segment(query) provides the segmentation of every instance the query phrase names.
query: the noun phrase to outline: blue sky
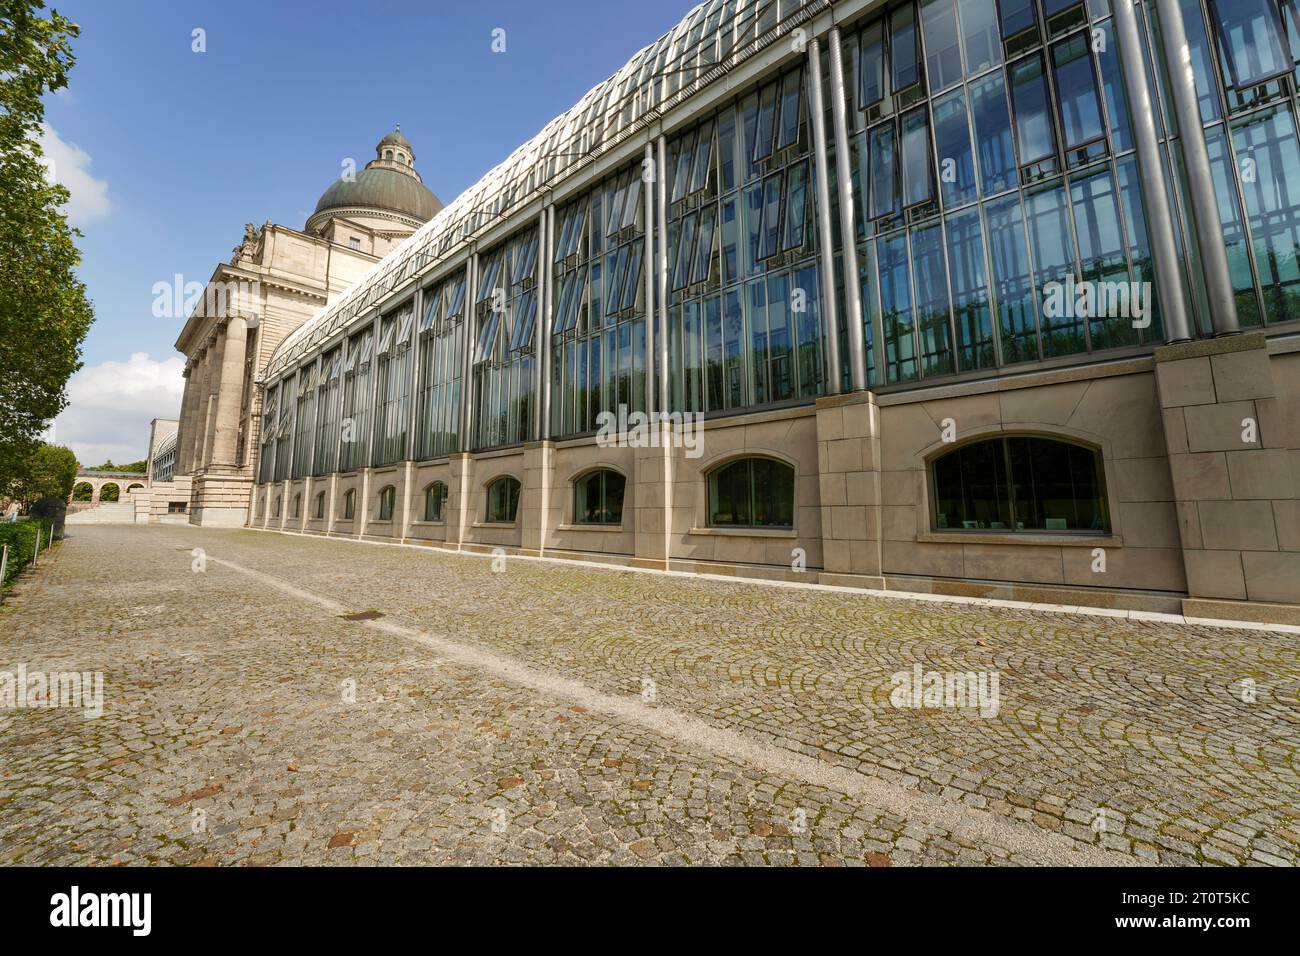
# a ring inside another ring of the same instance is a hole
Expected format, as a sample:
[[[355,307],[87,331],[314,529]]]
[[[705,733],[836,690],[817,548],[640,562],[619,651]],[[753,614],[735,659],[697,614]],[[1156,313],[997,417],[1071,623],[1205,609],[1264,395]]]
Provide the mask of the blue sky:
[[[365,165],[378,138],[398,123],[414,145],[423,180],[446,203],[646,45],[671,28],[693,5],[689,0],[639,3],[586,0],[480,0],[352,0],[59,0],[53,5],[82,28],[69,90],[47,98],[47,145],[58,178],[71,188],[70,218],[83,230],[81,271],[98,316],[85,344],[85,368],[70,385],[71,408],[57,421],[54,439],[72,446],[85,465],[144,457],[149,418],[176,416],[181,364],[173,345],[183,319],[154,319],[152,286],[179,273],[188,281],[204,281],[242,236],[244,223],[271,220],[300,229],[322,191],[340,174],[345,157]],[[505,29],[506,52],[492,52],[492,32]],[[193,30],[205,30],[206,52],[193,52]]]

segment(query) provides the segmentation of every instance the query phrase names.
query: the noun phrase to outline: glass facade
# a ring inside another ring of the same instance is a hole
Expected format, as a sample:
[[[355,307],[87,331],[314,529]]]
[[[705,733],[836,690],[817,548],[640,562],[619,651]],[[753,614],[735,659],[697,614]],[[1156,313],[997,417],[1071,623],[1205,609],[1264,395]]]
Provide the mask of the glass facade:
[[[595,431],[600,412],[616,412],[620,403],[632,410],[645,410],[646,301],[644,284],[645,232],[643,189],[648,188],[639,165],[612,176],[578,200],[557,211],[552,275],[551,398],[551,434],[557,437]]]
[[[475,394],[474,448],[482,448],[521,442],[531,436],[531,410],[534,392],[535,330],[538,307],[536,274],[539,231],[535,224],[493,250],[480,255],[474,309],[476,334],[472,357]]]
[[[421,460],[442,456],[458,450],[460,444],[461,386],[464,331],[465,274],[463,269],[425,290],[423,311],[419,327],[419,367],[420,389],[416,457]]]
[[[813,399],[827,392],[822,326],[834,295],[842,334],[848,321],[863,323],[868,388],[910,388],[949,378],[1124,354],[1164,341],[1129,105],[1108,0],[907,0],[886,4],[841,29],[853,235],[842,235],[835,156],[826,156],[832,195],[818,196],[813,121],[822,120],[831,152],[838,141],[830,115],[812,116],[810,82],[828,83],[794,47],[760,77],[670,126],[662,171],[641,162],[640,146],[575,188],[557,186],[551,249],[540,248],[539,204],[468,260],[458,243],[474,238],[486,214],[441,217],[277,353],[263,411],[260,482],[592,433],[601,412],[644,411],[649,384],[666,378],[670,411],[721,415]],[[1300,0],[1180,0],[1240,323],[1255,328],[1300,321]],[[1197,334],[1211,333],[1206,294],[1155,3],[1136,7],[1185,287]],[[588,151],[642,112],[641,85],[663,70],[654,99],[695,82],[667,68],[677,54],[657,45],[616,110],[588,102],[574,113],[574,134]],[[718,5],[705,4],[678,39],[699,52],[687,69],[694,79],[740,42]],[[391,306],[385,296],[407,295],[418,273],[445,263],[416,306]],[[668,367],[647,360],[647,340],[664,310]],[[323,348],[349,321],[362,322],[343,343],[304,365],[303,337]],[[514,182],[473,186],[471,198],[502,190],[488,205],[508,217]],[[775,28],[802,5],[782,3],[754,9]],[[461,435],[466,369],[473,398],[468,435]],[[857,277],[824,275],[827,261],[856,264]],[[846,315],[845,281],[860,293],[861,315]],[[818,213],[829,215],[833,248],[822,249]],[[839,381],[848,382],[848,336],[841,337]],[[538,435],[533,408],[543,396],[551,410]]]

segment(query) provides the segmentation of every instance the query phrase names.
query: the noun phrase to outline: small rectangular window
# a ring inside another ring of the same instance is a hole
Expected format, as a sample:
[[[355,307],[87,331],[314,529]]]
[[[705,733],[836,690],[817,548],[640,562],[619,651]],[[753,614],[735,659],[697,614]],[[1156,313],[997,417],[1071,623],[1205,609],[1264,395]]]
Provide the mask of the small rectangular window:
[[[916,84],[920,79],[920,69],[915,14],[912,4],[908,3],[894,10],[890,16],[890,49],[892,88],[896,92],[902,91]]]
[[[885,94],[884,81],[885,57],[883,20],[877,20],[867,26],[860,35],[859,84],[859,108],[865,108],[881,101]]]
[[[1227,68],[1229,84],[1236,89],[1245,89],[1291,71],[1294,65],[1285,53],[1284,33],[1276,0],[1210,0],[1211,16]]]
[[[901,143],[904,204],[909,207],[934,200],[933,186],[934,176],[930,139],[928,110],[923,106],[901,117]]]

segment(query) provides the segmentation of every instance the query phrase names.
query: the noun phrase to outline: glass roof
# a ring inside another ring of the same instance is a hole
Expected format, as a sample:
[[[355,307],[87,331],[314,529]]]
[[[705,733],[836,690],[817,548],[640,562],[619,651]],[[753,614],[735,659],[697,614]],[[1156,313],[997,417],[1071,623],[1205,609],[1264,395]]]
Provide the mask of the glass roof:
[[[262,378],[273,378],[373,306],[404,281],[435,264],[455,259],[478,234],[583,168],[670,109],[830,5],[834,0],[707,0],[689,12],[677,26],[638,53],[615,74],[588,92],[577,104],[551,122],[409,237],[338,298],[289,335],[277,348]]]

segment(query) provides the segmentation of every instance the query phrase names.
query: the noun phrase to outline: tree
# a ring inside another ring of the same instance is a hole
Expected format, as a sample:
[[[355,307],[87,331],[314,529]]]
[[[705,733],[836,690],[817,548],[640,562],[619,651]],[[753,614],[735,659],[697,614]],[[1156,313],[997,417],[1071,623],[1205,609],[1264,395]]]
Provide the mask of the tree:
[[[72,492],[78,468],[75,454],[66,447],[43,444],[23,463],[22,470],[9,481],[9,496],[27,506],[44,496],[66,499]]]
[[[43,0],[0,0],[0,249],[4,250],[4,266],[0,271],[0,488],[21,476],[39,446],[39,436],[66,405],[66,383],[81,364],[81,344],[94,318],[84,285],[73,275],[81,257],[74,240],[81,232],[70,227],[62,210],[70,195],[64,187],[49,182],[37,140],[44,114],[42,95],[65,87],[74,60],[70,41],[79,34],[78,26],[52,10],[46,18]]]
[[[130,472],[144,474],[147,469],[147,460],[143,460],[127,464],[114,464],[111,459],[91,470],[100,471]]]

